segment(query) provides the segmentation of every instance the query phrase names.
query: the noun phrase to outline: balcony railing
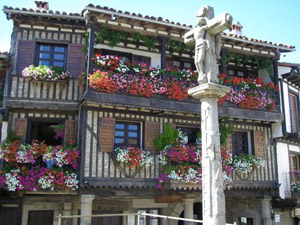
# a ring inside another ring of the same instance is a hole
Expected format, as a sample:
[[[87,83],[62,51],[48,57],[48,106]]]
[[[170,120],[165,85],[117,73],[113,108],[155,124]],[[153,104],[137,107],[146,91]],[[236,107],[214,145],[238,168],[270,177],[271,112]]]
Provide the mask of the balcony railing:
[[[8,100],[32,100],[41,101],[64,102],[72,102],[77,103],[82,93],[81,89],[79,88],[77,79],[69,79],[61,81],[36,81],[16,75],[11,77],[11,82],[8,95]]]

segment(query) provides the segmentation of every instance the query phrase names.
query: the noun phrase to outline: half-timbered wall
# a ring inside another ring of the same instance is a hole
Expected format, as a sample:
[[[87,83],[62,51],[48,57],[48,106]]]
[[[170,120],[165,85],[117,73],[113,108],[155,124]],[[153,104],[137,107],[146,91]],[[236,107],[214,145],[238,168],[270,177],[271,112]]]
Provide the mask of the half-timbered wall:
[[[112,152],[104,152],[99,149],[99,141],[100,122],[102,118],[113,118],[117,121],[136,122],[140,122],[141,126],[141,137],[144,137],[145,128],[144,125],[147,122],[158,122],[160,133],[162,133],[167,123],[174,124],[177,126],[196,127],[200,127],[200,120],[192,117],[190,118],[177,117],[174,115],[156,116],[145,113],[128,111],[102,111],[91,108],[88,108],[85,114],[84,121],[85,125],[83,137],[83,141],[82,148],[84,151],[82,167],[83,166],[82,178],[92,179],[93,181],[102,180],[107,182],[99,182],[99,186],[111,185],[111,182],[131,180],[139,181],[143,181],[147,180],[155,182],[159,175],[159,167],[160,167],[157,156],[155,157],[154,164],[150,168],[130,169],[115,162]],[[236,173],[232,174],[233,180],[238,181],[240,187],[242,181],[247,181],[249,185],[249,181],[265,181],[272,182],[276,181],[275,164],[274,150],[271,141],[271,126],[268,124],[255,124],[231,121],[236,131],[247,131],[252,134],[252,154],[258,156],[262,157],[265,161],[266,166],[261,168],[257,168],[251,173],[245,175]],[[142,141],[142,146],[144,149],[144,138]]]

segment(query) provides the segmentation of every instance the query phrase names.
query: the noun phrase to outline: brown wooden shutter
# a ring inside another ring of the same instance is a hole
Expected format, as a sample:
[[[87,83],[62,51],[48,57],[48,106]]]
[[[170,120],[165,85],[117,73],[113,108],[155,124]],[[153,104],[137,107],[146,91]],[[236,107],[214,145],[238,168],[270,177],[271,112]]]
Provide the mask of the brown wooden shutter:
[[[154,154],[158,152],[158,150],[154,144],[154,139],[158,138],[160,133],[160,126],[159,122],[145,122],[145,150],[149,151]]]
[[[262,131],[253,131],[253,139],[255,152],[255,156],[260,157],[265,157],[265,152],[266,148],[265,143],[265,133]]]
[[[24,40],[19,40],[18,44],[17,57],[17,63],[16,70],[17,74],[21,74],[23,69],[28,66],[34,64],[34,41]]]
[[[232,153],[232,135],[227,135],[227,142],[225,150],[229,153]]]
[[[83,47],[82,45],[74,44],[69,44],[68,47],[67,67],[67,70],[71,73],[71,77],[76,78],[82,73],[84,68],[83,65],[84,61],[83,52]]]
[[[100,122],[99,139],[99,148],[101,152],[112,152],[114,149],[114,144],[115,126],[115,119],[113,118],[101,118]]]
[[[24,118],[16,118],[14,124],[14,129],[13,129],[16,134],[17,137],[21,138],[21,139],[24,143],[26,139],[27,127],[28,119]]]
[[[77,131],[78,133],[77,125],[77,121],[75,120],[66,120],[65,123],[64,140],[64,145],[68,145],[68,144],[72,143],[76,144],[77,142]]]

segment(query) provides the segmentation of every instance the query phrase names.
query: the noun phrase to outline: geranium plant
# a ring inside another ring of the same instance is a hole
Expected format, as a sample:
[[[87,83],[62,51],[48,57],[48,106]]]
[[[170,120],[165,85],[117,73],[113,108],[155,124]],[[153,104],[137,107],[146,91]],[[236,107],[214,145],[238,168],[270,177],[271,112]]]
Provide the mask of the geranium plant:
[[[26,78],[29,78],[33,80],[40,81],[55,81],[64,80],[70,77],[70,72],[66,71],[64,67],[60,67],[56,66],[57,67],[51,66],[41,65],[37,66],[31,65],[27,67],[22,71],[22,76]]]
[[[53,128],[53,131],[55,135],[54,134],[54,139],[59,139],[59,138],[63,139],[64,137],[64,132],[65,126],[62,124],[57,124],[59,125],[54,125],[50,126]]]
[[[4,168],[0,172],[0,177],[1,187],[7,190],[12,191],[26,190],[30,191],[45,190],[74,190],[78,188],[78,182],[75,170],[77,167],[77,161],[80,156],[80,154],[76,146],[71,145],[65,146],[55,146],[47,145],[43,142],[32,141],[32,144],[24,144],[19,140],[11,138],[2,143],[0,149],[0,159],[3,159],[6,163]],[[44,166],[48,161],[53,161],[53,166],[47,168]],[[43,163],[36,164],[36,162],[45,162]]]
[[[128,168],[137,167],[150,166],[153,162],[153,156],[149,153],[151,152],[147,151],[141,149],[137,147],[123,147],[121,148],[117,148],[113,151],[116,153],[116,160],[121,163],[125,164]]]

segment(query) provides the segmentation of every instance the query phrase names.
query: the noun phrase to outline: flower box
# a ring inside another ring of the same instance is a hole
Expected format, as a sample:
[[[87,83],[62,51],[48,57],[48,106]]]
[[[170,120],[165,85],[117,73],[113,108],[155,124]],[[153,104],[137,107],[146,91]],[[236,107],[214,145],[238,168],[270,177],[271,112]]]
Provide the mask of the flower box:
[[[50,67],[43,65],[36,66],[32,65],[31,65],[27,67],[22,71],[22,76],[36,82],[60,82],[64,81],[69,78],[70,78],[70,72],[66,71],[65,68],[61,67],[56,67],[50,66]]]

